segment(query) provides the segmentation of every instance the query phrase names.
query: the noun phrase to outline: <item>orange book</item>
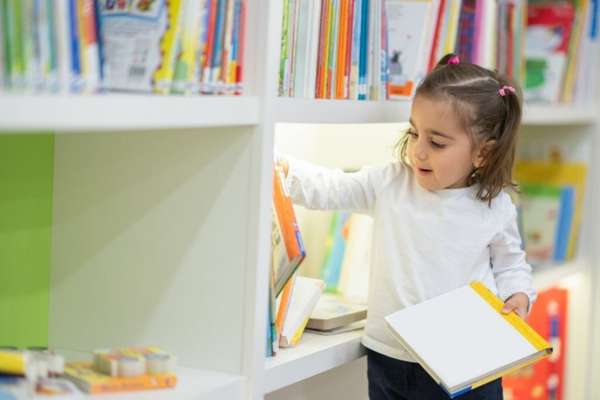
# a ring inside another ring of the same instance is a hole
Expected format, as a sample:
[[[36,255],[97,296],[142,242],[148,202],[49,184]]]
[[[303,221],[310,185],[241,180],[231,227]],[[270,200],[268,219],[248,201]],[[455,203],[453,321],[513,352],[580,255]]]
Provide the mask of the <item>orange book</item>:
[[[294,284],[294,276],[292,276],[285,285],[280,297],[275,323],[276,328],[278,333],[281,333],[283,326],[287,313],[289,306],[293,290]]]
[[[275,295],[279,295],[283,288],[305,257],[305,251],[300,232],[296,219],[295,213],[291,199],[285,187],[285,176],[280,166],[275,166],[273,184],[273,200],[274,214],[272,239],[273,261],[273,271]]]
[[[338,39],[338,48],[336,68],[335,97],[336,99],[340,99],[344,98],[344,80],[346,57],[348,34],[348,17],[350,0],[341,0],[339,22],[340,26],[337,41]]]
[[[91,394],[144,390],[164,388],[171,388],[175,386],[177,382],[177,376],[173,373],[169,373],[153,375],[144,375],[132,377],[114,377],[96,372],[92,367],[92,362],[72,362],[65,365],[65,376],[84,392]]]

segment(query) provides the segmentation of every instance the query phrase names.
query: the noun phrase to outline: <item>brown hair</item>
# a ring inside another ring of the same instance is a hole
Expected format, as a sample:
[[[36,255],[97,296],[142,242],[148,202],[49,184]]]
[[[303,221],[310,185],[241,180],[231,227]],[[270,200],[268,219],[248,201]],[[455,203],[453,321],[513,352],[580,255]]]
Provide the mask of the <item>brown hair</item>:
[[[516,188],[516,184],[512,180],[512,172],[515,156],[516,140],[522,116],[521,90],[506,78],[498,73],[474,64],[459,62],[454,54],[448,54],[441,59],[431,73],[427,75],[417,88],[415,96],[423,96],[434,99],[450,100],[464,128],[471,136],[474,143],[488,143],[482,159],[481,166],[474,170],[468,181],[468,185],[479,184],[477,198],[490,204],[493,198],[497,196],[505,187]],[[407,152],[408,135],[404,135],[397,144],[396,151],[402,161],[407,163]]]

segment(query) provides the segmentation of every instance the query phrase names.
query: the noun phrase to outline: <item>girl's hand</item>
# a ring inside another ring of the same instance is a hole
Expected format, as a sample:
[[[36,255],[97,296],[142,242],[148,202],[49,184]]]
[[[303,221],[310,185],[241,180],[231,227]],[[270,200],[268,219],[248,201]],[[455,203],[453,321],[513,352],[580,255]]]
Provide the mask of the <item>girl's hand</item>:
[[[287,177],[289,166],[288,161],[283,157],[275,150],[274,154],[274,158],[275,164],[281,167],[284,173],[285,177]]]
[[[278,163],[281,167],[283,170],[285,177],[287,177],[289,166],[288,161],[284,159],[280,159],[278,162]]]
[[[522,319],[525,319],[529,305],[529,299],[527,295],[521,291],[510,296],[506,301],[502,310],[502,314],[507,314],[514,310]]]

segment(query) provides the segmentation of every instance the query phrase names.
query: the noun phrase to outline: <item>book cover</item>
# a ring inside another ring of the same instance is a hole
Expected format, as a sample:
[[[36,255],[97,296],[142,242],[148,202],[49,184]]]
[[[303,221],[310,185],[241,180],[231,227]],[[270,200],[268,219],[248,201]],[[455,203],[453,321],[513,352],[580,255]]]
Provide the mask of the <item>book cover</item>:
[[[75,384],[81,390],[87,393],[92,394],[143,390],[167,388],[171,388],[175,386],[177,382],[177,377],[174,373],[170,373],[153,375],[143,375],[135,377],[113,377],[99,373],[92,369],[92,364],[88,362],[75,362],[65,364],[65,376]]]
[[[373,225],[373,219],[369,216],[361,214],[352,214],[349,219],[347,226],[346,244],[341,269],[341,274],[338,286],[339,292],[349,301],[355,303],[366,304],[368,300],[368,293],[371,258],[371,252]]]
[[[504,396],[505,400],[564,400],[565,374],[565,365],[567,351],[568,319],[568,289],[555,287],[540,292],[536,301],[527,319],[528,323],[548,341],[554,349],[551,356],[537,363],[505,376],[503,380]]]
[[[559,101],[566,70],[568,49],[575,13],[573,5],[567,1],[547,4],[530,4],[528,9],[525,52],[526,62],[526,77],[524,89],[525,101],[554,102]]]
[[[337,211],[332,214],[331,221],[325,243],[325,258],[321,269],[320,276],[324,281],[328,292],[337,292],[340,278],[346,245],[346,235],[347,231],[345,227],[351,213],[341,211]]]
[[[205,9],[205,5],[203,0],[185,0],[184,4],[181,30],[176,48],[175,63],[172,87],[173,93],[187,94],[191,94],[194,90],[196,83],[195,78],[197,75],[196,69],[198,65],[198,61],[199,47],[201,43],[199,31],[202,18],[202,14]]]
[[[292,294],[286,317],[282,329],[279,344],[282,347],[288,347],[295,346],[299,341],[308,322],[309,318],[315,307],[324,288],[323,280],[297,276],[294,281],[294,286],[292,290]]]
[[[431,2],[420,0],[411,1],[399,0],[395,0],[386,2],[386,8],[388,20],[389,70],[389,90],[391,98],[412,96],[417,85],[424,72],[420,70],[421,60],[425,55],[425,39],[429,28],[426,23],[429,19]]]
[[[523,184],[521,187],[521,196],[520,200],[522,213],[523,225],[523,239],[525,243],[525,248],[529,262],[533,264],[541,264],[553,261],[557,241],[561,204],[561,191],[560,187],[538,184]]]
[[[274,295],[278,296],[284,286],[303,260],[306,254],[301,234],[296,218],[292,202],[285,186],[285,179],[283,171],[280,166],[275,166],[273,177],[273,206],[274,212],[272,236],[273,266],[274,286],[275,290]]]
[[[385,317],[386,322],[392,333],[440,386],[453,398],[479,387],[517,369],[534,363],[552,353],[552,348],[550,344],[514,312],[502,315],[503,301],[480,282],[474,282],[412,306],[405,308]]]
[[[367,309],[366,305],[353,303],[338,295],[328,294],[324,294],[319,299],[315,307],[310,316],[307,326],[309,329],[325,331],[329,331],[343,327],[357,321],[364,320],[367,316]]]
[[[126,2],[117,2],[110,0],[99,0],[99,11],[103,46],[104,76],[104,85],[106,89],[133,91],[167,93],[170,89],[172,80],[176,41],[179,33],[182,0],[159,0],[152,2],[141,0]]]
[[[571,187],[574,192],[574,196],[572,208],[572,216],[570,229],[568,235],[568,247],[566,251],[566,259],[572,258],[575,252],[581,222],[587,174],[587,165],[583,163],[549,162],[537,161],[521,161],[515,164],[514,177],[521,184],[541,184],[552,185],[560,187]]]

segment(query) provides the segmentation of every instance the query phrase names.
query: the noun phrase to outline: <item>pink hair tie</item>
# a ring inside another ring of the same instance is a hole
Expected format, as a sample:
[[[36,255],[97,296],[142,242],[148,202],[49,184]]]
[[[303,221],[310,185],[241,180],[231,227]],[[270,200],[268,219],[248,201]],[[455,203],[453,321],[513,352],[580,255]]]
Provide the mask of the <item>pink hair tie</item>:
[[[456,55],[454,55],[450,57],[447,63],[447,64],[451,65],[455,65],[460,63],[460,60],[458,56]]]
[[[515,94],[515,88],[511,86],[505,85],[498,90],[499,95],[503,97],[507,95],[507,91],[513,94]]]

